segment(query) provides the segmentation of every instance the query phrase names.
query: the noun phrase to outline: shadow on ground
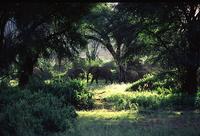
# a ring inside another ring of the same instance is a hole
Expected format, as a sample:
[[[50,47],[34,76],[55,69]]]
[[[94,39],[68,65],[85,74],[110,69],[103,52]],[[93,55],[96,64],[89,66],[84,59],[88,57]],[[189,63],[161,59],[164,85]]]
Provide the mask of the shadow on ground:
[[[156,135],[163,136],[192,136],[190,135],[196,136],[200,136],[200,128],[199,130],[200,122],[200,112],[190,111],[173,112],[167,111],[142,111],[138,112],[134,111],[123,111],[115,112],[117,111],[99,110],[89,112],[83,111],[78,112],[79,116],[77,129],[76,134],[78,136],[119,136],[158,136]]]

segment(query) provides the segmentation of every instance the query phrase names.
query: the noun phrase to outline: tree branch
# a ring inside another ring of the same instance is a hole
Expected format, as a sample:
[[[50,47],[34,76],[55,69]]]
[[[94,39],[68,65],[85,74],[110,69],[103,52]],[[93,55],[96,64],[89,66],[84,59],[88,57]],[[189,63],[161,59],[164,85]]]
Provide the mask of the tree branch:
[[[83,35],[88,39],[94,40],[98,42],[99,42],[104,45],[105,45],[105,42],[102,40],[94,36],[90,35]]]

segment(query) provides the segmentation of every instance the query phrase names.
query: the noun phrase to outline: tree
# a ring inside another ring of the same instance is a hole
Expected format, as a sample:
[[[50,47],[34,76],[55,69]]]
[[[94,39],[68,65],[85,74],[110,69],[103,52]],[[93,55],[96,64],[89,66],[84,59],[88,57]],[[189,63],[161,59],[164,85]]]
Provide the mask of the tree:
[[[57,52],[59,57],[70,56],[76,52],[78,52],[76,48],[85,43],[81,35],[78,31],[78,21],[83,15],[89,11],[90,4],[72,3],[74,4],[68,3],[60,3],[54,2],[56,3],[14,3],[13,14],[7,17],[12,20],[16,27],[16,29],[12,32],[10,37],[3,37],[8,39],[3,46],[7,51],[11,51],[12,48],[16,51],[10,61],[8,61],[8,64],[14,61],[19,67],[20,76],[19,77],[19,85],[23,87],[28,83],[28,79],[30,75],[31,75],[33,71],[33,67],[36,63],[38,58],[42,56],[48,56],[51,50]],[[11,56],[6,56],[2,55],[1,64],[6,58]],[[3,31],[5,28],[2,24],[1,30]],[[11,47],[11,49],[7,49],[7,47]],[[8,6],[6,10],[9,10]],[[8,20],[5,21],[8,22]]]
[[[118,10],[113,7],[103,6],[100,5],[93,10],[93,13],[88,16],[87,16],[86,20],[88,21],[86,27],[86,38],[90,39],[95,40],[100,43],[105,47],[106,47],[113,57],[119,69],[119,80],[121,81],[125,81],[126,79],[125,75],[126,67],[126,59],[130,54],[131,53],[135,54],[139,53],[140,49],[141,46],[137,46],[140,44],[138,44],[136,39],[137,35],[137,31],[140,26],[141,25],[137,24],[137,20],[135,20],[123,12]]]
[[[89,64],[93,59],[93,61],[97,59],[99,52],[100,43],[94,40],[89,40],[88,44],[89,43],[87,46],[86,55],[89,61]]]
[[[177,69],[179,80],[181,85],[181,89],[185,92],[192,95],[196,94],[197,90],[197,70],[200,65],[200,46],[198,40],[200,37],[200,12],[199,14],[200,4],[198,3],[181,2],[179,3],[163,3],[136,3],[122,4],[124,3],[119,4],[119,8],[124,9],[128,12],[131,12],[133,16],[136,16],[145,20],[143,24],[144,25],[143,30],[145,33],[155,38],[154,48],[157,53],[156,60],[159,60],[160,63],[169,68]]]
[[[10,67],[10,63],[14,61],[13,60],[15,56],[14,53],[15,55],[15,50],[10,46],[5,46],[5,39],[6,41],[5,32],[5,28],[7,23],[11,18],[14,14],[15,7],[13,3],[1,3],[0,8],[0,76],[5,75],[7,73],[7,69],[11,68]],[[10,36],[9,34],[8,37]]]

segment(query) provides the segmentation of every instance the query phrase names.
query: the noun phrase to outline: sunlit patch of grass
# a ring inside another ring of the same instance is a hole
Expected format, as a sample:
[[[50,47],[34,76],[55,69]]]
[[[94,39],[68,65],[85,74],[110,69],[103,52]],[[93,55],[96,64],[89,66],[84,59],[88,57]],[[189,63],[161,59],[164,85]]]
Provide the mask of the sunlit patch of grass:
[[[127,84],[104,84],[102,80],[98,85],[94,83],[92,85],[88,85],[87,88],[90,91],[94,94],[93,98],[95,99],[95,109],[104,109],[117,110],[121,110],[136,109],[134,110],[143,109],[149,109],[154,110],[163,109],[167,110],[192,108],[193,101],[195,101],[195,107],[198,107],[199,101],[198,99],[190,97],[184,96],[179,95],[181,94],[169,92],[164,94],[167,90],[160,88],[157,90],[151,91],[147,90],[143,91],[133,91],[135,92],[126,91],[131,85],[131,83]]]
[[[90,91],[94,93],[95,94],[95,98],[100,98],[102,99],[117,95],[119,96],[126,97],[132,97],[130,98],[142,96],[146,97],[150,97],[154,96],[158,97],[159,95],[158,93],[154,92],[147,91],[143,91],[127,92],[126,89],[130,87],[132,84],[130,83],[126,84],[122,83],[124,84],[110,84],[108,85],[102,84],[89,86]]]
[[[160,100],[165,98],[166,99],[171,96],[166,95],[164,96],[159,94],[155,92],[149,91],[142,91],[128,92],[125,90],[131,86],[131,83],[128,84],[107,84],[109,85],[101,84],[98,85],[94,84],[91,85],[87,88],[92,92],[94,93],[95,104],[97,109],[102,108],[116,110],[116,109],[121,110],[125,110],[133,108],[133,109],[137,109],[139,105],[155,108],[159,106],[160,102]],[[150,101],[150,105],[148,104]]]
[[[105,101],[106,107],[117,110],[122,110],[133,109],[137,110],[139,108],[154,108],[159,107],[162,98],[163,97],[154,92],[131,92],[133,93],[118,94],[114,94],[107,97],[106,97],[104,101]]]
[[[99,84],[93,83],[94,84],[89,84],[87,85],[87,89],[94,94],[93,98],[95,99],[95,109],[99,109],[100,107],[100,109],[105,108],[107,109],[107,105],[109,105],[105,103],[105,99],[113,95],[122,95],[120,94],[128,95],[132,93],[133,92],[126,92],[125,90],[131,86],[131,84],[105,84],[103,80],[100,80]]]
[[[130,120],[128,121],[133,120],[138,120],[140,118],[137,113],[137,111],[114,111],[103,109],[99,110],[95,110],[87,111],[79,111],[77,112],[81,119],[82,118],[91,118],[95,120],[99,119],[104,120]]]
[[[126,92],[125,90],[131,86],[130,82],[129,84],[110,84],[106,85],[102,83],[101,83],[97,85],[96,84],[92,84],[92,85],[88,87],[94,94],[97,94],[95,95],[98,99],[98,97],[103,98],[105,98],[112,95],[117,94],[123,94],[128,95],[133,93],[131,92]]]

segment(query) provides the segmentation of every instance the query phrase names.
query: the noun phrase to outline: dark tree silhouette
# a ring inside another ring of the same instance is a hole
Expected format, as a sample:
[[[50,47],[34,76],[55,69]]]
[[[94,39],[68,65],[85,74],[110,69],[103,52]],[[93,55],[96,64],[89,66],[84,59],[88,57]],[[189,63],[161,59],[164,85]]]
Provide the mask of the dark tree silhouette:
[[[76,52],[78,47],[86,44],[81,35],[78,31],[79,24],[79,20],[82,16],[88,12],[92,4],[76,3],[63,3],[59,2],[47,3],[41,3],[23,2],[21,3],[2,4],[1,7],[3,7],[0,11],[1,15],[0,22],[1,20],[0,28],[1,32],[0,37],[0,44],[1,42],[0,50],[1,54],[0,57],[1,71],[8,71],[8,67],[11,66],[12,62],[19,66],[19,85],[22,87],[26,85],[29,77],[32,73],[33,67],[36,63],[38,58],[42,56],[48,56],[52,50],[58,53],[59,59],[65,56],[70,57]],[[4,35],[6,24],[11,20],[14,25],[15,23],[16,29],[10,32],[10,37]],[[8,42],[4,42],[6,38]]]
[[[197,2],[183,2],[175,3],[177,2],[167,3],[162,2],[158,3],[143,3],[122,3],[118,5],[118,8],[123,9],[128,12],[144,21],[143,26],[143,32],[155,38],[155,42],[153,48],[158,53],[155,60],[159,62],[164,66],[173,69],[171,68],[177,69],[181,86],[182,91],[192,95],[196,94],[197,90],[197,70],[200,65],[200,44],[198,40],[200,37],[200,14],[199,12],[200,8],[200,4]]]

